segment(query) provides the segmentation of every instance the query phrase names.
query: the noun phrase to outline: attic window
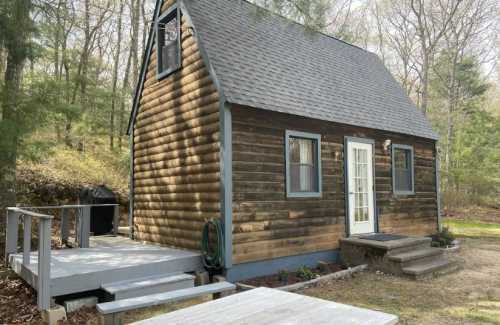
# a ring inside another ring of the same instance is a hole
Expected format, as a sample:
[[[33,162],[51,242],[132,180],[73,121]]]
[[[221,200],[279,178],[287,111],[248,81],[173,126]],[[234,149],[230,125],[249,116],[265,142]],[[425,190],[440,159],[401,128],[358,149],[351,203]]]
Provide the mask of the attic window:
[[[411,146],[396,144],[392,144],[392,165],[393,187],[394,193],[397,195],[403,195],[414,194],[414,158],[413,147]]]
[[[167,76],[179,69],[181,64],[180,41],[180,25],[179,12],[178,8],[175,6],[158,18],[156,26],[157,44],[157,78],[159,79]]]

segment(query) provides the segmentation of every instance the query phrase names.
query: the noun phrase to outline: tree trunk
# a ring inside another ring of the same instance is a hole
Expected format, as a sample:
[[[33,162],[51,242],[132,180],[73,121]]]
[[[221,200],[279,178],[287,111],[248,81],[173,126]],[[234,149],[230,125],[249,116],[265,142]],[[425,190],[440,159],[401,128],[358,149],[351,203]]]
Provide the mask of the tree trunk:
[[[118,71],[120,58],[122,35],[122,16],[124,8],[124,4],[123,0],[120,3],[118,26],[117,27],[117,42],[115,55],[114,60],[113,74],[112,81],[112,99],[110,117],[110,126],[109,133],[110,149],[113,150],[114,148],[115,124],[115,109],[117,101],[117,87]]]
[[[133,85],[137,85],[136,84],[138,80],[139,66],[138,60],[139,42],[139,38],[140,8],[141,8],[140,4],[140,0],[131,0],[132,9],[132,38],[131,42],[132,52],[132,67]]]
[[[122,139],[125,133],[126,133],[125,128],[125,115],[126,111],[125,106],[125,100],[124,95],[129,93],[129,79],[131,66],[132,54],[132,48],[131,48],[128,56],[125,71],[123,82],[120,108],[119,117],[119,130],[118,145],[120,150],[122,150]]]
[[[21,116],[20,112],[21,84],[23,69],[26,61],[31,33],[31,21],[30,16],[31,4],[31,0],[17,0],[11,4],[12,11],[10,19],[18,24],[20,30],[14,35],[9,35],[10,39],[5,44],[7,55],[7,61],[5,71],[3,92],[6,95],[2,98],[0,126],[2,130],[2,143],[0,149],[0,207],[3,213],[5,207],[11,205],[15,205],[16,199],[16,166],[19,135],[19,128]]]

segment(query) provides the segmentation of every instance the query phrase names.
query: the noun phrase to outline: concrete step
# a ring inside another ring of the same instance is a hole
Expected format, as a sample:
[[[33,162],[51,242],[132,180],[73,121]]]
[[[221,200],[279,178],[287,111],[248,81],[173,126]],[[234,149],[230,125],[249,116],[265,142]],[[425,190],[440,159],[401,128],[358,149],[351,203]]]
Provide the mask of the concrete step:
[[[413,250],[407,251],[402,253],[392,254],[388,255],[388,259],[394,262],[401,263],[406,263],[434,256],[442,256],[443,252],[440,248],[429,247],[428,248],[424,248]]]
[[[188,274],[181,273],[177,274],[170,274],[159,276],[155,276],[145,277],[105,284],[100,287],[112,296],[114,300],[119,300],[143,296],[154,294],[167,292],[175,290],[190,288],[194,287],[194,276]]]
[[[458,265],[444,257],[439,259],[435,259],[429,262],[418,263],[411,266],[405,267],[402,269],[403,273],[413,278],[418,279],[424,278],[436,274],[444,274],[452,271],[457,269]]]

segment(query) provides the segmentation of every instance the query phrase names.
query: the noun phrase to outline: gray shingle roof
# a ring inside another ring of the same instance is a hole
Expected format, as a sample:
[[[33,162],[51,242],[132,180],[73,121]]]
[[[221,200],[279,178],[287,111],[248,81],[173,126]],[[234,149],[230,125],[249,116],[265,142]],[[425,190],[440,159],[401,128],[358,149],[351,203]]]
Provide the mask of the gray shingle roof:
[[[375,54],[320,33],[314,33],[300,25],[241,0],[185,0],[189,15],[218,78],[228,102],[274,111],[324,120],[418,136],[437,140],[436,134],[423,114],[411,101],[398,83]]]

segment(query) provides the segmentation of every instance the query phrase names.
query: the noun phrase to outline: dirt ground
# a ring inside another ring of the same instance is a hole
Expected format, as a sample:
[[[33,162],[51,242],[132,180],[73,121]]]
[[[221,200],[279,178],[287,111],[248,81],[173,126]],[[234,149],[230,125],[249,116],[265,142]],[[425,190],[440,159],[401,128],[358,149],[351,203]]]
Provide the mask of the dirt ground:
[[[422,281],[415,281],[376,273],[369,271],[360,273],[353,278],[346,280],[333,281],[320,287],[311,288],[301,292],[304,294],[334,301],[400,315],[400,324],[500,324],[500,238],[463,238],[461,242],[461,250],[453,257],[463,263],[460,271],[433,279]]]

